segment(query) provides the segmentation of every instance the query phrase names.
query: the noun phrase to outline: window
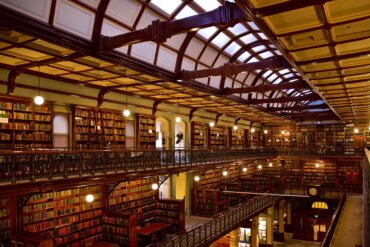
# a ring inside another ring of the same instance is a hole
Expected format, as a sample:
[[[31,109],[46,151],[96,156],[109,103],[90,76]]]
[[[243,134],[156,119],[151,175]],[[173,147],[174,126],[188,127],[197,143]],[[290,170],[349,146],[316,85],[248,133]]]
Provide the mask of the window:
[[[169,1],[165,0],[152,0],[151,3],[152,3],[164,11],[168,14],[171,15],[174,11],[174,10],[178,8],[182,2],[181,0],[173,0]]]
[[[187,6],[185,6],[178,15],[177,14],[175,18],[177,19],[180,19],[195,15],[197,14],[193,9]],[[168,2],[167,0],[166,2]]]
[[[222,32],[218,34],[212,41],[212,43],[219,47],[220,48],[224,46],[230,39],[230,38],[223,33]]]
[[[59,148],[63,149],[69,147],[69,131],[68,116],[65,114],[58,114],[54,116],[53,123],[53,147],[55,148]]]

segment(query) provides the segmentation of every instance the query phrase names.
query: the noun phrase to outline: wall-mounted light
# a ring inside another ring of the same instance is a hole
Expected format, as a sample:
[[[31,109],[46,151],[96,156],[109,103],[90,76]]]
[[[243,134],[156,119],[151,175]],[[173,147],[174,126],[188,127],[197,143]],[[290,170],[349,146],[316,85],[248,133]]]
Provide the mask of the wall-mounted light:
[[[152,190],[156,190],[160,187],[159,186],[157,183],[153,183],[151,186]]]
[[[194,181],[198,182],[199,180],[200,182],[200,177],[201,176],[198,175],[194,176]]]
[[[247,172],[247,167],[243,167],[242,171],[245,172]]]
[[[44,103],[44,99],[40,94],[40,67],[39,65],[39,69],[38,84],[37,95],[34,99],[34,103],[37,105],[42,105]]]
[[[94,196],[91,194],[86,195],[86,198],[85,198],[88,203],[90,203],[94,201]]]

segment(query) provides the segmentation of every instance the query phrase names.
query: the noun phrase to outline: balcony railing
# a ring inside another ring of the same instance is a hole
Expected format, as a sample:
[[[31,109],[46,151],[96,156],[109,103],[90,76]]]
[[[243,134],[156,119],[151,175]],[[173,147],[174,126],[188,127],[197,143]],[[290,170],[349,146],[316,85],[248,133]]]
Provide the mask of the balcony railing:
[[[340,152],[336,152],[325,150],[317,150],[313,148],[314,149],[278,149],[276,150],[278,155],[280,156],[284,156],[305,157],[352,157],[356,156],[360,158],[361,158],[365,155],[364,154],[363,150],[358,150],[351,152],[346,152],[342,151]]]
[[[273,157],[276,156],[275,150],[259,148],[261,149],[185,149],[163,150],[85,150],[71,151],[49,150],[17,151],[0,151],[0,183],[4,184],[8,183],[27,182],[39,180],[89,176],[93,176],[99,174],[126,173],[134,173],[146,171],[160,171],[166,174],[166,170],[182,168],[185,169],[193,169],[200,166],[206,166],[252,159]]]
[[[157,244],[156,246],[175,247],[195,247],[206,246],[223,236],[237,227],[244,221],[263,210],[269,206],[277,202],[282,197],[278,196],[257,196],[226,211],[220,214],[209,221],[194,228],[181,235],[162,243]]]

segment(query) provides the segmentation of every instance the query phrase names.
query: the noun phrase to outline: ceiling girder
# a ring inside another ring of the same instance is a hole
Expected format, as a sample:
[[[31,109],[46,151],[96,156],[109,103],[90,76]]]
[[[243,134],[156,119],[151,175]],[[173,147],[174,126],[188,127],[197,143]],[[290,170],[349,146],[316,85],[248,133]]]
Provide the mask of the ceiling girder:
[[[191,79],[202,78],[212,76],[230,76],[235,75],[239,73],[248,71],[261,69],[263,70],[265,69],[278,70],[292,67],[282,56],[278,56],[268,59],[257,62],[245,64],[235,64],[227,63],[220,67],[201,70],[193,71],[182,70],[179,74],[179,78],[186,81]]]
[[[280,111],[289,111],[287,110],[294,111],[299,111],[313,109],[323,109],[330,108],[325,104],[321,104],[317,105],[304,105],[300,106],[284,107],[270,107],[266,110],[273,112]]]
[[[252,87],[234,88],[225,88],[224,90],[224,94],[227,95],[235,94],[240,93],[247,93],[256,92],[263,93],[269,91],[274,91],[286,89],[297,89],[310,88],[305,81],[298,81],[296,82],[288,83],[274,84],[276,85],[268,84],[263,84],[256,86]]]
[[[177,34],[217,25],[232,26],[241,21],[246,19],[245,15],[235,3],[225,2],[225,4],[214,10],[197,15],[177,20],[169,21],[154,20],[151,25],[143,29],[138,30],[112,37],[101,36],[99,44],[99,49],[102,51],[108,51],[121,46],[131,44],[147,41],[159,42],[162,43],[172,36]]]
[[[285,103],[289,102],[306,101],[321,100],[321,98],[319,95],[315,94],[308,94],[310,95],[306,95],[297,97],[288,97],[284,96],[277,98],[256,99],[251,99],[247,101],[251,104],[256,104],[275,103]]]

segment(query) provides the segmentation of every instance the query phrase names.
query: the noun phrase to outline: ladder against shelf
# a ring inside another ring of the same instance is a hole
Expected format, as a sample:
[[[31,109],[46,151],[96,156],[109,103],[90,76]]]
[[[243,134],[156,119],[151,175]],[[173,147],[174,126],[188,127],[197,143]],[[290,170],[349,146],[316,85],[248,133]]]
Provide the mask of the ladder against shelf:
[[[72,115],[73,119],[72,123],[73,135],[73,145],[80,149],[92,149],[90,148],[99,149],[105,148],[114,149],[125,149],[125,119],[121,112],[112,110],[98,108],[78,106],[72,106]]]
[[[139,148],[151,149],[155,149],[156,145],[156,134],[155,117],[154,115],[138,114],[136,116],[136,137],[137,135],[136,143],[136,147]]]

